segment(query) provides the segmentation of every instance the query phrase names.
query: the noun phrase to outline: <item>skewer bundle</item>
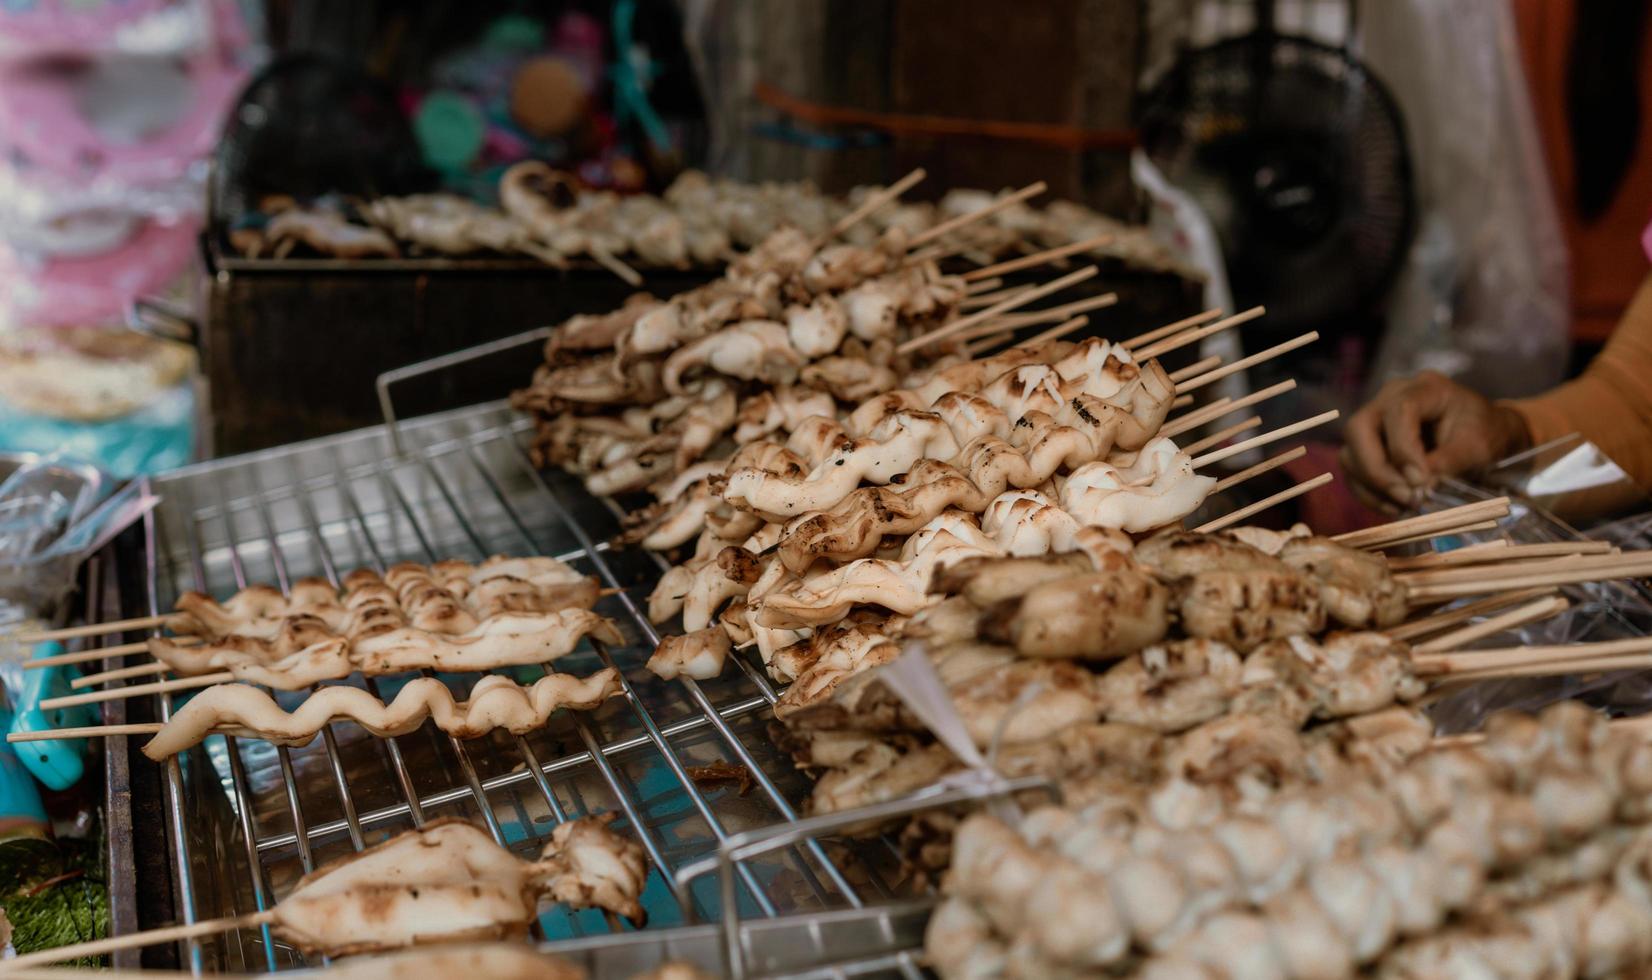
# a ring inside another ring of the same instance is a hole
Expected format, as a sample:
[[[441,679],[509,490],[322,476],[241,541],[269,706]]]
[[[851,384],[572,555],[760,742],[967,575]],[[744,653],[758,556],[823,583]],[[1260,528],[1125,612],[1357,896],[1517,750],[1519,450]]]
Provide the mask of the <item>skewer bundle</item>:
[[[1344,768],[1314,784],[1199,794],[1198,805],[1165,806],[1176,784],[1071,810],[1053,807],[1031,813],[1016,829],[982,813],[959,826],[945,901],[932,920],[926,948],[942,976],[1057,975],[1109,967],[1151,977],[1339,977],[1365,969],[1392,976],[1464,975],[1444,965],[1479,961],[1494,976],[1599,976],[1645,964],[1652,956],[1642,937],[1652,925],[1652,828],[1652,746],[1638,733],[1616,732],[1585,707],[1570,702],[1550,708],[1540,717],[1500,716],[1477,745],[1427,750],[1384,769]]]
[[[152,694],[205,688],[165,724],[120,726],[120,732],[156,734],[143,750],[157,760],[186,749],[214,733],[263,738],[280,744],[305,745],[332,720],[352,720],[382,738],[405,734],[429,719],[454,738],[474,738],[500,728],[517,735],[543,727],[556,710],[591,710],[624,689],[619,673],[610,667],[585,677],[550,672],[528,686],[502,676],[483,677],[462,701],[433,676],[411,680],[387,703],[365,690],[346,686],[314,687],[319,681],[417,671],[477,672],[515,666],[548,665],[572,652],[583,637],[618,645],[624,638],[612,621],[590,609],[601,594],[592,580],[551,557],[499,557],[474,565],[457,561],[393,566],[382,576],[364,569],[346,575],[342,594],[327,581],[302,579],[287,596],[267,586],[250,586],[221,603],[196,592],[180,596],[175,613],[145,622],[174,628],[176,637],[153,637],[144,644],[156,661],[79,679],[76,686],[171,671],[177,678],[63,696],[41,702],[46,709]],[[19,733],[14,740],[113,734],[111,729],[96,727]],[[32,667],[111,656],[119,647],[31,660]],[[283,691],[313,689],[309,697],[288,711],[261,688]],[[131,621],[98,627],[105,631],[137,627]]]

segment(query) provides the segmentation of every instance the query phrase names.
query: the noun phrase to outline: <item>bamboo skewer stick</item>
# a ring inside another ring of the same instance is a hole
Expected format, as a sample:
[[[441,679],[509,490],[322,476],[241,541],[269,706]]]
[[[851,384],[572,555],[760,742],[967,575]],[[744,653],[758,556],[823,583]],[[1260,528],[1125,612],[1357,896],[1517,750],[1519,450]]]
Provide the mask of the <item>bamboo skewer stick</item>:
[[[84,738],[158,733],[164,726],[160,723],[128,723],[124,724],[71,727],[36,731],[7,733],[6,740],[10,743],[61,739]],[[0,968],[0,975],[3,975],[3,968]]]
[[[1291,378],[1237,399],[1224,398],[1178,418],[1167,421],[1160,431],[1160,435],[1171,437],[1295,389],[1297,383],[1292,379]]]
[[[1430,552],[1416,556],[1389,558],[1388,563],[1390,570],[1395,572],[1472,563],[1482,560],[1495,561],[1511,545],[1507,540],[1500,539],[1441,552]]]
[[[97,661],[112,656],[123,656],[130,653],[147,651],[147,642],[138,642],[108,647],[86,649],[33,659],[23,662],[22,667],[26,670]]]
[[[1452,536],[1475,532],[1500,529],[1500,521],[1493,519],[1460,526],[1454,526],[1416,534],[1377,545],[1368,550],[1380,550],[1448,536]]]
[[[998,277],[971,282],[965,289],[965,296],[972,296],[996,290],[1003,286],[1003,280]]]
[[[192,690],[235,681],[235,675],[227,670],[214,673],[105,689],[41,700],[39,704],[40,709],[47,710],[108,701],[183,690]]]
[[[1499,594],[1406,622],[1387,630],[1387,634],[1396,639],[1409,641],[1450,627],[1478,616],[1529,600],[1555,594],[1555,587],[1540,587]]]
[[[1226,447],[1208,452],[1192,460],[1192,466],[1196,469],[1232,457],[1248,450],[1269,444],[1334,420],[1341,414],[1334,409],[1310,418],[1285,426]]]
[[[1094,276],[1100,271],[1094,266],[1089,266],[1029,290],[986,309],[950,322],[930,332],[908,340],[897,347],[897,353],[909,353],[1010,310]]]
[[[1032,337],[1015,343],[1015,347],[1029,347],[1056,340],[1089,324],[1089,317],[1080,315]],[[999,346],[1014,339],[1012,331],[1005,331],[999,334],[966,345],[966,350],[973,356]]]
[[[1115,305],[1118,301],[1118,295],[1115,291],[1086,298],[1058,306],[1004,317],[996,324],[1002,328],[1014,330],[1030,326],[1061,321],[1079,313],[1084,313]],[[984,331],[988,330],[988,325],[984,325],[976,330]]]
[[[85,675],[72,680],[70,686],[74,689],[82,689],[100,684],[128,678],[166,673],[172,668],[161,660],[148,663]]]
[[[891,203],[926,177],[925,168],[919,167],[889,186],[868,196],[858,207],[840,218],[813,244],[818,248],[868,217],[887,204]]]
[[[1271,507],[1307,493],[1330,482],[1333,478],[1330,473],[1324,473],[1257,502],[1200,526],[1194,530],[1199,533],[1214,532],[1237,523]]]
[[[965,352],[972,358],[982,355],[988,351],[1010,342],[1014,339],[1013,331],[1006,330],[984,338],[966,343]]]
[[[1133,356],[1139,361],[1161,356],[1166,353],[1197,342],[1217,333],[1232,329],[1259,318],[1265,314],[1265,307],[1258,306],[1195,329],[1180,333],[1132,351]]]
[[[1643,657],[1652,653],[1652,637],[1637,637],[1629,639],[1542,646],[1530,646],[1448,653],[1425,654],[1412,658],[1418,674],[1448,674],[1453,675],[1501,673],[1525,668],[1548,667],[1574,668],[1578,665],[1629,656]]]
[[[173,614],[162,614],[65,628],[17,635],[14,640],[21,645],[30,645],[41,642],[70,639],[158,627],[166,624]]]
[[[1498,540],[1447,551],[1412,557],[1391,559],[1388,564],[1391,570],[1401,572],[1448,568],[1484,562],[1517,562],[1530,559],[1574,555],[1597,555],[1614,553],[1616,549],[1607,541],[1552,542],[1512,545],[1508,541]]]
[[[1563,595],[1542,598],[1474,624],[1439,636],[1414,646],[1414,653],[1441,653],[1457,649],[1476,641],[1519,626],[1549,618],[1569,608],[1570,603]]]
[[[1473,681],[1517,677],[1537,677],[1609,672],[1621,670],[1635,670],[1652,668],[1652,654],[1621,655],[1506,667],[1491,667],[1479,670],[1468,670],[1449,675],[1455,681]]]
[[[1652,552],[1630,552],[1616,554],[1594,555],[1575,554],[1535,561],[1500,563],[1488,566],[1463,566],[1400,573],[1397,577],[1409,587],[1415,589],[1468,582],[1493,582],[1559,571],[1609,571],[1620,568],[1638,568],[1652,562]]]
[[[1129,350],[1218,319],[1222,316],[1222,309],[1212,308],[1122,341],[1119,345]]]
[[[1428,514],[1421,515],[1338,535],[1332,539],[1352,547],[1368,547],[1425,531],[1435,531],[1442,527],[1459,527],[1489,519],[1499,519],[1509,514],[1509,498],[1501,497],[1490,500],[1471,503]]]
[[[1565,567],[1528,571],[1521,575],[1457,582],[1408,586],[1409,597],[1415,602],[1426,602],[1479,594],[1540,586],[1577,584],[1623,578],[1636,578],[1652,575],[1652,556],[1643,556],[1632,564],[1605,566],[1572,563]]]
[[[968,295],[961,301],[957,305],[960,310],[972,310],[992,305],[997,302],[1018,295],[1033,287],[1025,285],[1018,285],[990,292]]]
[[[0,964],[0,975],[6,975],[16,969],[105,954],[121,950],[175,942],[179,940],[265,925],[276,921],[277,913],[274,908],[238,916],[214,919],[188,924],[147,930],[120,936],[71,944],[15,957]]]
[[[1311,331],[1287,341],[1192,378],[1186,382],[1178,383],[1177,392],[1189,392],[1317,341],[1319,337],[1318,331]]]
[[[1196,377],[1203,373],[1220,366],[1222,359],[1219,355],[1212,355],[1169,374],[1170,381],[1179,383],[1190,378]]]
[[[1091,238],[987,266],[965,273],[962,278],[968,283],[989,277],[1002,275],[1054,262],[1082,252],[1086,252],[1111,242],[1115,236],[1111,234],[1102,234]]]
[[[1055,340],[1060,338],[1085,326],[1089,323],[1089,316],[1081,315],[1075,317],[1032,337],[1017,343],[1016,347],[1029,347]]]
[[[985,218],[1044,192],[1048,186],[1042,181],[1038,181],[1011,194],[1003,196],[989,205],[976,211],[958,216],[934,226],[915,236],[908,243],[908,252],[938,239],[966,225]]]
[[[1262,423],[1261,416],[1252,416],[1236,425],[1230,426],[1211,435],[1182,447],[1182,451],[1191,456],[1224,442],[1238,434],[1259,427]]]
[[[1307,451],[1305,447],[1299,446],[1222,479],[1216,483],[1211,492],[1214,495],[1248,480],[1271,471],[1305,456]]]
[[[586,250],[595,261],[634,288],[640,288],[643,284],[643,278],[636,270],[603,248],[591,246]]]

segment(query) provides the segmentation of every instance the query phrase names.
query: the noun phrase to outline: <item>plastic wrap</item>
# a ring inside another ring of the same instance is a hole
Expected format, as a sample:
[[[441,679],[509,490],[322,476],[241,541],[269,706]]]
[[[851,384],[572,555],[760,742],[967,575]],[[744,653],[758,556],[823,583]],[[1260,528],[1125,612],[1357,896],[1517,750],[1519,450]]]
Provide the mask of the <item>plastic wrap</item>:
[[[1428,711],[1442,733],[1478,730],[1490,714],[1505,709],[1532,711],[1559,700],[1578,698],[1612,712],[1641,714],[1652,701],[1652,672],[1632,670],[1603,673],[1492,680],[1473,683],[1436,701]],[[1652,594],[1637,582],[1620,580],[1565,586],[1560,590],[1572,604],[1564,613],[1469,644],[1468,649],[1597,642],[1643,636],[1652,631]],[[1433,549],[1442,551],[1498,539],[1520,544],[1576,540],[1584,535],[1548,510],[1528,499],[1517,497],[1511,499],[1511,513],[1495,529],[1433,540]],[[1427,511],[1490,498],[1494,491],[1451,480],[1430,502]],[[1537,471],[1558,482],[1561,475],[1541,466]],[[1652,527],[1651,516],[1640,523]]]
[[[1414,158],[1420,216],[1419,233],[1389,300],[1388,325],[1369,380],[1373,390],[1387,380],[1432,367],[1494,397],[1514,397],[1547,389],[1562,379],[1568,348],[1568,258],[1518,54],[1511,11],[1503,0],[1439,3],[1428,0],[1397,0],[1361,6],[1362,55],[1395,91],[1403,108]]]

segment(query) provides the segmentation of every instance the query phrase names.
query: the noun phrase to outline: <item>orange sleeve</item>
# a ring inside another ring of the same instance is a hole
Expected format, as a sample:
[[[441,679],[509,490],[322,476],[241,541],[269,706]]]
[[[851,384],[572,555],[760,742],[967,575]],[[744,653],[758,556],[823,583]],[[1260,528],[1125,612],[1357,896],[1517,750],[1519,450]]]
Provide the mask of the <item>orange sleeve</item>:
[[[1631,476],[1643,491],[1652,493],[1652,278],[1648,278],[1636,293],[1608,343],[1580,377],[1539,396],[1510,403],[1525,419],[1535,446],[1576,432],[1590,440]]]

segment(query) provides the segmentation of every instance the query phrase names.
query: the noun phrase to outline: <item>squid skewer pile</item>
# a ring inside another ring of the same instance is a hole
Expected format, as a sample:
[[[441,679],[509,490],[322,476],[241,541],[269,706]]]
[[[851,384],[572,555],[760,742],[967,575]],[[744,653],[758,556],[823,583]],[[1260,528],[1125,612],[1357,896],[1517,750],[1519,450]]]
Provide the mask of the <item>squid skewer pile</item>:
[[[1154,811],[1159,820],[1120,820],[1117,808],[1104,802],[1076,812],[1052,808],[1030,814],[1017,830],[981,813],[960,825],[944,904],[932,920],[926,946],[942,976],[1053,975],[1116,966],[1150,977],[1339,977],[1375,965],[1379,974],[1398,975],[1441,957],[1453,938],[1473,935],[1455,922],[1501,908],[1518,916],[1528,941],[1544,936],[1537,929],[1581,890],[1603,900],[1592,923],[1556,950],[1572,968],[1530,975],[1598,975],[1644,963],[1652,952],[1633,936],[1652,927],[1652,828],[1652,745],[1634,734],[1616,733],[1581,705],[1563,703],[1536,719],[1507,715],[1496,720],[1480,745],[1423,752],[1382,778],[1345,772],[1339,780],[1217,807]]]

